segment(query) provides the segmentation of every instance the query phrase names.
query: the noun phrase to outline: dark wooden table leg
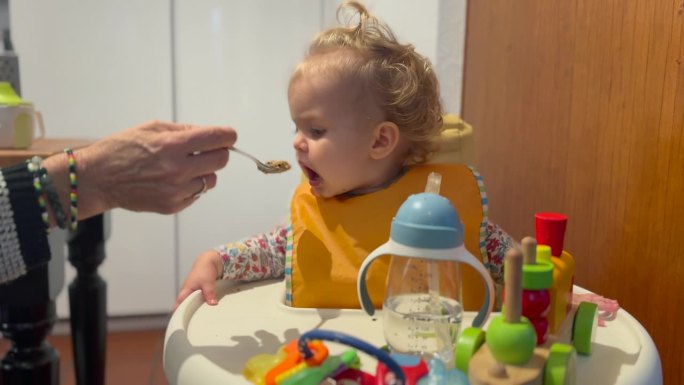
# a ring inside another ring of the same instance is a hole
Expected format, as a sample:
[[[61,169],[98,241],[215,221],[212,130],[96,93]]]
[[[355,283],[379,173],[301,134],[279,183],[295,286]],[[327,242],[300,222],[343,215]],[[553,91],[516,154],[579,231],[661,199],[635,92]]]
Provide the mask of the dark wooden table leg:
[[[12,346],[0,363],[0,385],[17,385],[36,384],[59,385],[59,354],[45,339],[52,328],[56,320],[55,302],[50,293],[48,267],[45,265],[29,272],[24,276],[8,284],[0,286],[0,331],[4,336],[12,341]]]
[[[104,215],[99,215],[79,222],[77,231],[71,233],[68,241],[69,249],[68,258],[77,271],[77,275],[69,286],[70,318],[76,377],[77,385],[104,385],[105,381],[106,338],[107,331],[106,294],[106,283],[98,273],[98,267],[105,259],[105,246]]]

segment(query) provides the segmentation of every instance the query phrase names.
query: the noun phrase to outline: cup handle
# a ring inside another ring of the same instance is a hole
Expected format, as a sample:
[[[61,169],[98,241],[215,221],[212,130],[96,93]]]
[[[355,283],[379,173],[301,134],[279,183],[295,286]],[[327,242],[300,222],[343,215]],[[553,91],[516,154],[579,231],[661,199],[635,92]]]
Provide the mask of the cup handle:
[[[373,261],[379,257],[384,255],[391,254],[391,242],[390,240],[376,249],[365,258],[359,270],[359,274],[357,280],[357,291],[360,302],[363,309],[371,316],[376,312],[367,290],[366,276],[368,268]]]
[[[466,249],[464,245],[460,245],[453,249],[447,249],[445,251],[454,255],[456,261],[467,264],[477,271],[483,279],[485,291],[485,297],[482,306],[473,320],[472,325],[474,327],[482,327],[485,323],[493,310],[495,299],[495,294],[493,281],[489,273],[482,263],[471,253]],[[437,258],[441,260],[445,258]]]
[[[42,115],[39,111],[34,111],[35,113],[36,119],[38,123],[39,132],[39,136],[34,139],[42,139],[45,137],[45,133],[44,122]]]
[[[483,305],[473,320],[472,325],[474,327],[482,327],[487,320],[493,309],[495,300],[494,295],[495,295],[493,281],[489,273],[482,264],[473,257],[473,260],[467,259],[462,261],[472,267],[482,276],[485,286],[485,296]]]

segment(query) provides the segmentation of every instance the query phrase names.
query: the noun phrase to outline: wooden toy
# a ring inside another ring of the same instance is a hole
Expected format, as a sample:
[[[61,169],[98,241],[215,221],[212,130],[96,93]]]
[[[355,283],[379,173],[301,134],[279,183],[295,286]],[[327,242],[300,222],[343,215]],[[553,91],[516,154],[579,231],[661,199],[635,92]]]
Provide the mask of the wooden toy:
[[[566,385],[575,383],[577,353],[590,355],[597,322],[597,307],[595,303],[583,302],[576,306],[572,306],[561,321],[557,333],[549,333],[545,341],[537,346],[537,335],[531,322],[522,315],[522,288],[530,282],[523,283],[523,254],[520,250],[512,249],[506,254],[504,307],[502,315],[492,320],[486,332],[477,328],[468,328],[463,331],[456,344],[455,353],[456,367],[467,374],[471,385],[490,384],[527,385]],[[543,261],[532,260],[536,244],[528,239],[523,242],[528,266],[536,266],[532,271],[547,271],[550,267]],[[542,298],[528,299],[529,312],[543,317],[546,300]],[[545,286],[545,275],[541,275],[540,282],[535,281],[533,287]]]
[[[549,330],[549,324],[547,316],[551,305],[551,298],[549,290],[553,282],[553,266],[550,262],[537,261],[537,243],[535,239],[531,237],[524,237],[521,243],[523,251],[522,282],[522,314],[530,321],[534,328],[536,333],[537,339],[536,343],[539,345],[546,341]]]
[[[550,308],[548,315],[549,329],[550,333],[558,333],[561,326],[568,313],[574,280],[575,268],[575,261],[572,255],[563,250],[564,237],[568,218],[564,214],[549,212],[535,213],[535,236],[541,252],[545,257],[550,254],[548,258],[554,267],[553,276],[553,284],[549,289],[551,301]]]

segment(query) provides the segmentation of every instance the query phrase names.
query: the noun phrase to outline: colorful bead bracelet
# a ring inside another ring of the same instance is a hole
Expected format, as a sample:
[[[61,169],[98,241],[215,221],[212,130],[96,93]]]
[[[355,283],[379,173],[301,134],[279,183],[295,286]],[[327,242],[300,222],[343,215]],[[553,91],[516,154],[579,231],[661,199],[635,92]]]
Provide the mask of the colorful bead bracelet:
[[[67,147],[64,151],[68,157],[69,177],[71,190],[69,195],[70,201],[70,210],[71,218],[70,227],[72,231],[76,230],[77,226],[78,216],[78,196],[77,181],[76,164],[76,160],[74,154],[72,150]]]

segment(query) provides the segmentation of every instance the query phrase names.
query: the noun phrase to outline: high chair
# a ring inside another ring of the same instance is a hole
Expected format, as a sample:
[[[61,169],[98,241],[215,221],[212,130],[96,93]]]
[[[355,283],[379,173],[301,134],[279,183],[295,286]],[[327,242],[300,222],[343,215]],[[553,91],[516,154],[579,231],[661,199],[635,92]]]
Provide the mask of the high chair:
[[[295,308],[284,305],[285,284],[283,280],[269,280],[244,284],[226,281],[217,282],[216,292],[220,302],[215,306],[208,306],[199,291],[188,296],[173,314],[167,327],[164,346],[164,370],[170,385],[203,384],[224,384],[247,385],[251,383],[243,376],[243,368],[249,359],[259,354],[272,355],[282,346],[312,329],[327,329],[348,333],[378,347],[385,345],[381,317],[371,317],[361,310],[348,309]],[[659,384],[660,361],[655,345],[641,325],[627,312],[621,310],[609,329],[601,331],[596,336],[596,350],[590,359],[580,359],[577,366],[577,383],[625,384],[634,382]],[[440,138],[440,148],[429,163],[471,163],[474,155],[473,128],[455,115],[446,115],[444,119],[445,129]],[[376,361],[361,354],[362,369],[374,373]],[[466,311],[462,321],[464,325],[471,323],[476,312]],[[330,354],[340,354],[346,347],[330,344]]]
[[[447,163],[473,164],[474,156],[474,139],[472,126],[463,120],[458,116],[451,114],[447,114],[443,116],[443,130],[438,140],[438,151],[428,160],[428,164]]]

